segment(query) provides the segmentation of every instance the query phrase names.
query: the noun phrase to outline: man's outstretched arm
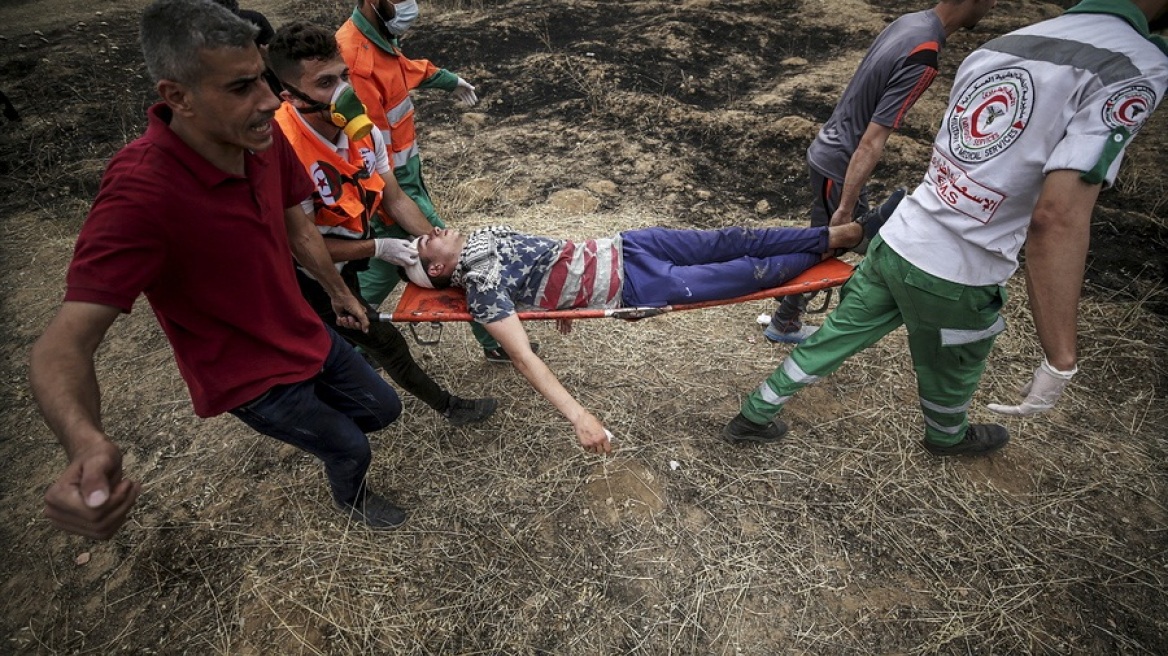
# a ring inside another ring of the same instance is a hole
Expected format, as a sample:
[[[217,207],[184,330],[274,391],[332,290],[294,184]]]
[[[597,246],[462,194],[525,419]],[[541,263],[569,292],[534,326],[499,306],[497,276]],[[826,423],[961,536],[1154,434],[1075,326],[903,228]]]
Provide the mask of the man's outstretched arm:
[[[1004,414],[1026,416],[1052,409],[1077,370],[1077,314],[1090,235],[1090,219],[1101,185],[1083,182],[1078,171],[1061,170],[1048,173],[1033,214],[1026,245],[1026,280],[1033,318],[1044,356],[1032,379],[1023,389],[1024,399],[1017,405],[990,404],[990,410]]]
[[[337,324],[347,328],[368,332],[369,321],[365,308],[353,295],[344,282],[333,263],[334,259],[313,221],[298,204],[284,210],[285,225],[292,254],[296,261],[310,273],[324,288],[331,298],[333,309],[337,317]]]
[[[34,397],[46,421],[66,451],[70,463],[46,492],[44,515],[60,528],[72,533],[103,540],[112,537],[124,523],[141,490],[140,483],[122,479],[121,450],[104,434],[100,414],[100,392],[94,366],[94,355],[109,328],[120,313],[115,307],[88,303],[65,302],[32,349],[29,376]]]
[[[413,199],[408,196],[401,188],[392,172],[380,174],[385,184],[381,204],[383,210],[404,230],[413,236],[421,236],[427,234],[433,227],[422,213]]]
[[[581,446],[588,451],[607,454],[613,451],[604,426],[575,399],[562,385],[554,374],[532,350],[526,331],[516,314],[504,319],[485,324],[486,331],[500,343],[511,359],[512,363],[537,391],[556,407],[572,424]]]
[[[893,129],[873,122],[869,124],[855,152],[849,162],[842,188],[839,204],[830,221],[831,226],[843,225],[853,220],[854,209],[859,200],[862,189],[866,185],[880,160]]]
[[[1078,307],[1090,237],[1091,214],[1100,190],[1100,185],[1083,182],[1078,171],[1053,171],[1047,176],[1033,214],[1026,245],[1026,278],[1033,317],[1042,349],[1051,365],[1059,370],[1070,370],[1076,367],[1077,320]]]

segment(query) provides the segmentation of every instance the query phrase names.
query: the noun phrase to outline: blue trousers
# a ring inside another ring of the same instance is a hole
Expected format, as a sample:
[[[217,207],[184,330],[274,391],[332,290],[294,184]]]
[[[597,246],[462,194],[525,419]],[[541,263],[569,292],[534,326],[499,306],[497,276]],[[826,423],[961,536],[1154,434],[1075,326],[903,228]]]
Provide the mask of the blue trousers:
[[[727,299],[780,285],[819,262],[828,248],[828,228],[773,228],[751,229],[736,227],[713,230],[670,229],[655,227],[621,233],[624,281],[621,300],[625,306],[659,307],[665,305]]]
[[[365,476],[371,461],[371,448],[366,434],[386,427],[400,415],[402,407],[398,394],[341,338],[327,326],[333,344],[320,373],[306,381],[275,386],[262,396],[230,412],[256,431],[307,451],[322,460],[334,499],[341,504],[352,504],[363,496]]]

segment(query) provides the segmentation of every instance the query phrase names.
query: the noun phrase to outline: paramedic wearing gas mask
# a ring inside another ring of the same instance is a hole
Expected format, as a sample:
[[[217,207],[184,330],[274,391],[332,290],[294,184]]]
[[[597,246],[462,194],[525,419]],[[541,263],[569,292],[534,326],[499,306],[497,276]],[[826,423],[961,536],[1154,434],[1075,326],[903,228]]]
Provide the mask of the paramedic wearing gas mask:
[[[276,120],[317,189],[302,208],[314,221],[348,288],[359,297],[361,292],[357,273],[366,269],[370,260],[407,267],[418,258],[408,241],[395,238],[372,238],[371,225],[395,225],[407,234],[420,235],[432,229],[414,202],[402,191],[393,176],[383,135],[373,127],[363,105],[348,82],[348,68],[341,59],[332,30],[304,22],[282,26],[269,46],[269,65],[282,84],[284,104],[276,111]],[[481,420],[492,414],[496,404],[493,399],[460,399],[441,388],[414,361],[405,340],[391,323],[374,323],[367,332],[339,329],[338,333],[348,341],[363,348],[398,385],[440,413],[454,426]],[[313,308],[326,322],[332,322],[332,311],[323,288],[300,266],[296,273],[302,292]]]
[[[416,89],[439,89],[447,91],[468,107],[478,102],[474,87],[460,77],[423,59],[411,60],[403,53],[399,39],[413,25],[419,13],[416,1],[358,0],[352,15],[337,31],[336,36],[343,57],[351,72],[354,89],[366,104],[369,116],[381,132],[390,151],[394,176],[404,192],[412,198],[432,226],[447,227],[436,211],[423,178],[421,157],[415,131],[415,111],[410,92]],[[360,275],[363,297],[376,307],[388,296],[399,281],[396,267],[374,260]],[[472,328],[488,360],[507,362],[506,354],[486,332],[477,326]],[[405,232],[390,226],[374,224],[375,236],[404,238],[408,236]]]

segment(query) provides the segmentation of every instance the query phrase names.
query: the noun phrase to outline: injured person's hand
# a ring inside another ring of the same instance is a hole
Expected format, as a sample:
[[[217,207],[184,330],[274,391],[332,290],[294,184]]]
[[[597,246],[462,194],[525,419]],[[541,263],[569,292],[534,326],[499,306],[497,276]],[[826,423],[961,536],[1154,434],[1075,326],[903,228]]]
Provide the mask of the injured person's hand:
[[[587,412],[574,423],[575,432],[582,447],[587,451],[598,454],[612,454],[611,434],[594,416]]]

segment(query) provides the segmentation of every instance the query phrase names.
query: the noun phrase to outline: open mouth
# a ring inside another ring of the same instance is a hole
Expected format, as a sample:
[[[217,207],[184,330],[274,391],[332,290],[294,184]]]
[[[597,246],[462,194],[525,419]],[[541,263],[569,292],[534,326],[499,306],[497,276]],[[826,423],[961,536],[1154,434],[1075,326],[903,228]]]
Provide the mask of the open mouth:
[[[252,125],[249,129],[252,132],[265,136],[271,135],[272,129],[272,124],[270,119],[266,119]]]

